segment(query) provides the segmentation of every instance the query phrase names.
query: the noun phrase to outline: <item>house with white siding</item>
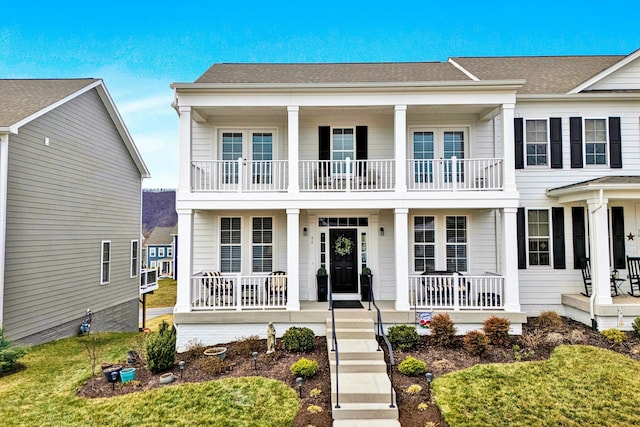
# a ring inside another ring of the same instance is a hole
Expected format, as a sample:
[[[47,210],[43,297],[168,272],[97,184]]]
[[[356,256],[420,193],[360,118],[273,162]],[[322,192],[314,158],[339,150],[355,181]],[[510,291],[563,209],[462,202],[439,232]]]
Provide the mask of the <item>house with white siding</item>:
[[[194,339],[209,344],[266,332],[265,324],[271,320],[282,332],[290,325],[307,326],[324,335],[328,304],[315,274],[322,267],[328,272],[332,300],[367,300],[360,274],[366,267],[372,271],[371,290],[386,323],[414,323],[418,313],[449,312],[460,332],[478,328],[489,315],[508,317],[517,335],[527,317],[548,309],[602,328],[618,325],[627,329],[640,311],[640,301],[625,294],[630,283],[621,283],[619,295],[610,295],[610,280],[613,269],[626,278],[626,258],[640,252],[640,50],[627,55],[539,57],[466,57],[423,63],[215,64],[194,82],[172,84],[179,121],[179,184],[176,201],[181,237],[178,266],[178,293],[174,316],[180,347]],[[586,297],[581,266],[590,259],[592,292]],[[372,316],[365,303],[361,316]]]
[[[78,334],[89,309],[92,314],[91,331],[133,331],[138,329],[142,179],[151,176],[102,80],[90,79],[54,79],[0,80],[0,253],[0,324],[9,340],[20,343],[33,344]]]

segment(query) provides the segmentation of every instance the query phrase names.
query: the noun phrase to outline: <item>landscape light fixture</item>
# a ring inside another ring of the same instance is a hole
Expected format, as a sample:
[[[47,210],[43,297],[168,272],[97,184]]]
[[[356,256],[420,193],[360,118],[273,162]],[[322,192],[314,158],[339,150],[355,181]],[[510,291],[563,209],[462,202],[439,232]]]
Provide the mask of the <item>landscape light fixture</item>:
[[[258,352],[254,351],[252,354],[254,361],[254,370],[257,370],[257,364]]]
[[[428,387],[428,391],[430,392],[430,386],[433,379],[433,374],[431,372],[427,372],[425,375]]]
[[[180,376],[182,380],[183,377],[183,373],[185,368],[185,361],[179,361]]]
[[[118,373],[117,371],[112,371],[111,374],[112,386],[112,390],[116,389],[115,388],[115,382],[117,381]]]
[[[297,376],[296,381],[298,387],[299,393],[299,397],[302,398],[302,387],[303,379],[302,377],[298,377]]]

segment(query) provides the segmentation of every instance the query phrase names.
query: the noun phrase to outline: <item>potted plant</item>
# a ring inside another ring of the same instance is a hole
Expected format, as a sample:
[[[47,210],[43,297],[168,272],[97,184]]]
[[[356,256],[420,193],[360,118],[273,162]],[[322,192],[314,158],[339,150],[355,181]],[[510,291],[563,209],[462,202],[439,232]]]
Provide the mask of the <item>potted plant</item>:
[[[206,348],[204,351],[204,355],[207,356],[216,356],[220,361],[224,361],[226,357],[227,349],[226,347],[209,347],[211,348]]]
[[[371,269],[367,267],[363,267],[362,271],[360,275],[361,293],[361,301],[370,301],[371,285],[371,281],[372,274]]]
[[[327,302],[328,286],[328,277],[326,269],[327,268],[321,267],[317,271],[316,275],[317,283],[317,298],[318,302]]]

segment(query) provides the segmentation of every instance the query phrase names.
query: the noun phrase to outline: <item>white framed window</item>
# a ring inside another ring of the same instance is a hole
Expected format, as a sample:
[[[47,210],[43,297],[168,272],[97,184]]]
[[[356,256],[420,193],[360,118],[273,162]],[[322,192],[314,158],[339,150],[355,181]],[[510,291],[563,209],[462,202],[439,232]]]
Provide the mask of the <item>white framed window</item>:
[[[224,129],[219,131],[220,145],[220,159],[224,161],[224,175],[225,183],[230,184],[237,184],[239,170],[237,162],[237,158],[249,158],[253,161],[252,166],[252,179],[254,184],[267,184],[272,183],[272,162],[275,156],[274,147],[277,133],[277,129]]]
[[[529,266],[550,266],[550,256],[551,252],[550,243],[550,217],[548,209],[531,209],[527,211],[528,254]]]
[[[138,276],[139,266],[138,260],[139,256],[138,240],[131,240],[131,252],[130,277],[133,278]]]
[[[220,272],[241,272],[241,217],[221,217],[220,240]]]
[[[467,248],[467,218],[464,216],[446,216],[445,220],[446,226],[446,261],[447,271],[468,271]]]
[[[150,264],[150,268],[154,269],[157,268],[157,263],[156,261],[152,261]]]
[[[172,257],[173,255],[173,247],[168,247],[167,250],[167,257]]]
[[[152,257],[156,257],[156,248],[154,247],[150,247],[149,250],[149,256]]]
[[[100,284],[108,284],[110,281],[111,254],[111,241],[101,241],[101,279]]]
[[[158,256],[159,258],[163,258],[165,254],[165,249],[164,247],[160,247],[159,249],[158,247]]]
[[[525,138],[526,160],[527,166],[548,166],[549,139],[548,122],[546,119],[532,119],[525,121]]]
[[[414,178],[417,183],[433,182],[435,173],[444,178],[444,182],[453,182],[453,171],[451,158],[456,157],[457,161],[465,159],[467,148],[467,128],[451,127],[453,128],[417,128],[411,129],[411,145],[409,149],[412,154],[414,162]],[[460,162],[457,165],[456,182],[464,182],[464,163]]]
[[[355,160],[355,132],[354,128],[332,128],[332,159],[338,161],[348,159]],[[334,163],[332,173],[345,173],[347,172],[345,163]]]
[[[435,245],[436,247],[435,222],[435,216],[416,216],[414,219],[414,270],[417,272],[431,271],[435,270],[436,260]]]
[[[585,159],[585,163],[588,165],[607,165],[607,147],[608,143],[607,126],[607,119],[585,119],[584,121]]]
[[[252,220],[252,272],[256,273],[269,272],[273,271],[273,219],[270,217],[254,217]]]

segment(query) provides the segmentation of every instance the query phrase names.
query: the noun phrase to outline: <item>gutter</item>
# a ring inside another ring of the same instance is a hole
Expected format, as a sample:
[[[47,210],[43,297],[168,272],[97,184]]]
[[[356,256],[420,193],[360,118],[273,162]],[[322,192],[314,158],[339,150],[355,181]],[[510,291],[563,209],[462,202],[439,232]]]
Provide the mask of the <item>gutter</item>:
[[[592,326],[592,330],[596,331],[598,330],[597,321],[595,320],[595,316],[594,312],[595,308],[595,300],[597,292],[598,287],[593,285],[592,281],[592,293],[589,300],[589,306],[591,322]],[[601,187],[599,190],[599,201],[598,206],[591,210],[590,211],[590,215],[602,208],[603,204],[603,190]]]

